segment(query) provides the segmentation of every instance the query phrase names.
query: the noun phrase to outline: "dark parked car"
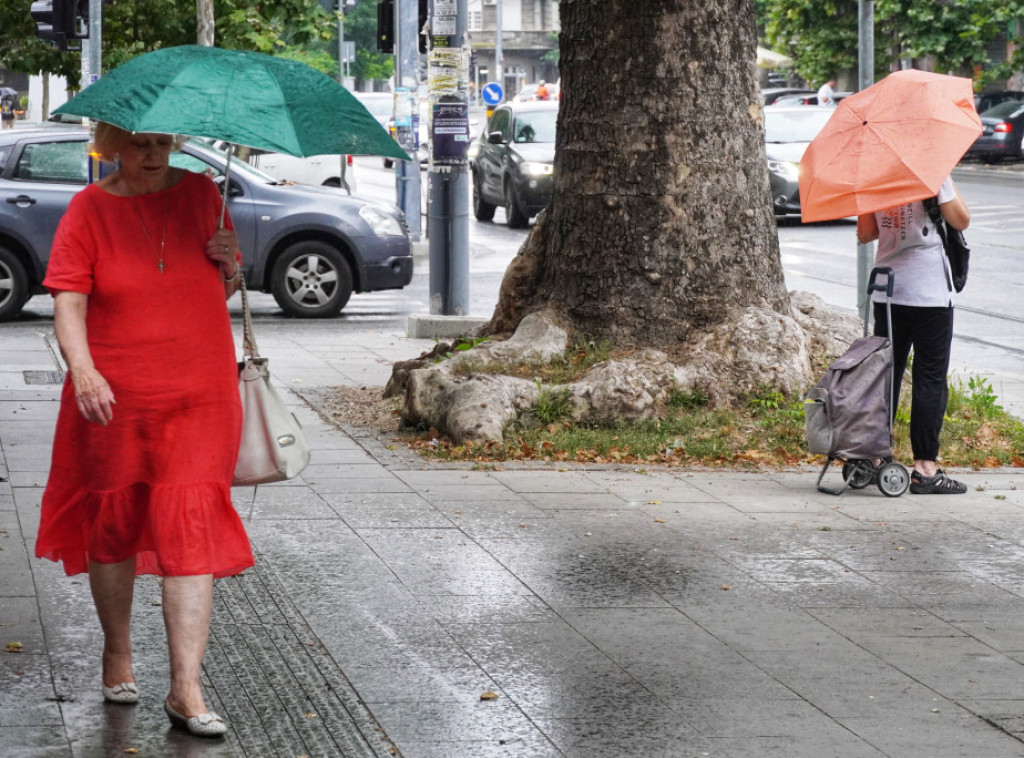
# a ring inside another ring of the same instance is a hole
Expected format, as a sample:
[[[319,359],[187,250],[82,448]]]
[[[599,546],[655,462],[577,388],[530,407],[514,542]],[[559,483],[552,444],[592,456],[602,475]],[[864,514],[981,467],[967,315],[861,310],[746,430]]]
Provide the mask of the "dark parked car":
[[[272,293],[280,307],[290,314],[302,317],[336,316],[354,292],[402,288],[410,282],[413,271],[411,245],[403,215],[395,206],[356,196],[335,188],[282,184],[240,161],[232,161],[228,206],[239,237],[246,283],[252,289]],[[0,281],[0,321],[15,317],[30,295],[43,292],[41,285],[56,228],[72,196],[86,186],[90,170],[87,130],[81,127],[55,125],[41,128],[7,131],[0,134]],[[222,185],[226,154],[191,139],[171,159],[171,164],[208,175]]]
[[[1017,158],[1024,157],[1024,101],[1009,100],[985,111],[980,114],[983,131],[967,151],[967,156],[995,162],[1007,157]]]
[[[996,91],[977,93],[974,95],[976,111],[980,114],[996,106],[1009,101],[1019,101],[1024,102],[1024,91],[1003,90],[1005,91]]]
[[[474,150],[475,154],[471,161],[473,181],[473,206],[475,218],[484,222],[493,219],[496,206],[504,206],[509,227],[522,228],[528,225],[529,220],[549,204],[552,196],[556,122],[558,103],[551,101],[504,104],[494,110]]]
[[[779,105],[764,109],[765,136],[771,193],[776,218],[801,214],[798,182],[799,178],[799,163],[810,142],[822,130],[835,110],[831,108],[811,108],[804,106],[783,106]]]

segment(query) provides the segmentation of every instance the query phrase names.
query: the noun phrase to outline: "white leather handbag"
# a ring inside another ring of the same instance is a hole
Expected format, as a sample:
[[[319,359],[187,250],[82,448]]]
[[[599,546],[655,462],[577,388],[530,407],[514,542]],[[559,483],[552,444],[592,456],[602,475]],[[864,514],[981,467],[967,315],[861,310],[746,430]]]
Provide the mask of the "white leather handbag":
[[[244,279],[241,288],[244,330],[243,359],[239,364],[239,385],[242,408],[242,429],[239,455],[233,479],[233,486],[249,486],[286,480],[298,476],[310,462],[310,451],[298,419],[286,406],[270,382],[267,358],[260,356],[255,341]]]

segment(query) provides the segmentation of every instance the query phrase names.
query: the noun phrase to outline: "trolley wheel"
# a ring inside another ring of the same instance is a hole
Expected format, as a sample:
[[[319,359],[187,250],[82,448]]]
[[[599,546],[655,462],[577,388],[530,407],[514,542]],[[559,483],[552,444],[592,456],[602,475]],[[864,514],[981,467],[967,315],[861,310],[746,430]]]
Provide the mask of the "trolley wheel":
[[[854,489],[862,489],[871,484],[875,470],[871,461],[864,459],[855,459],[844,463],[842,470],[842,474],[844,481],[848,480],[848,486]]]
[[[908,471],[902,464],[890,462],[885,464],[878,469],[878,487],[883,494],[889,497],[898,497],[905,493],[909,487],[910,481],[910,476]]]

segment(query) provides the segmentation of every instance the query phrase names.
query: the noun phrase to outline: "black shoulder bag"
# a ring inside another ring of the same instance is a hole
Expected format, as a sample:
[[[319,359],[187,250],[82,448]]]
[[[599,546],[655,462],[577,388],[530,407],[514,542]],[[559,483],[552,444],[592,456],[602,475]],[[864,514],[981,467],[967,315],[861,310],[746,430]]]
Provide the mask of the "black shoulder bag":
[[[967,279],[969,264],[970,250],[961,231],[949,226],[942,216],[936,197],[924,199],[922,202],[940,237],[949,263],[953,287],[958,294],[963,290]]]

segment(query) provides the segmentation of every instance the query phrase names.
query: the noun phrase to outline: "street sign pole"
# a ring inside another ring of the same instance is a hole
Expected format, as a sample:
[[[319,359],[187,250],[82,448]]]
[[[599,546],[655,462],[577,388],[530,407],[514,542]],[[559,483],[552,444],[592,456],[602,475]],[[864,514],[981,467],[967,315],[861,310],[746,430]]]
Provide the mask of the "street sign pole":
[[[874,83],[874,29],[873,0],[859,0],[859,90],[865,89]],[[874,258],[874,242],[858,243],[857,252],[857,269],[858,307],[862,320],[866,323],[870,323],[871,315],[871,302],[867,289]]]
[[[421,192],[419,159],[415,145],[418,139],[415,126],[418,113],[419,55],[418,0],[398,0],[395,22],[396,43],[395,50],[395,91],[396,95],[395,118],[396,137],[400,145],[411,157],[410,161],[395,161],[397,203],[405,215],[413,241],[419,241],[421,233]]]
[[[469,51],[464,46],[468,0],[431,0],[431,48],[428,59],[431,144],[431,156],[428,174],[429,281],[430,311],[431,315],[469,316],[469,179],[467,152],[469,137],[468,108]]]

